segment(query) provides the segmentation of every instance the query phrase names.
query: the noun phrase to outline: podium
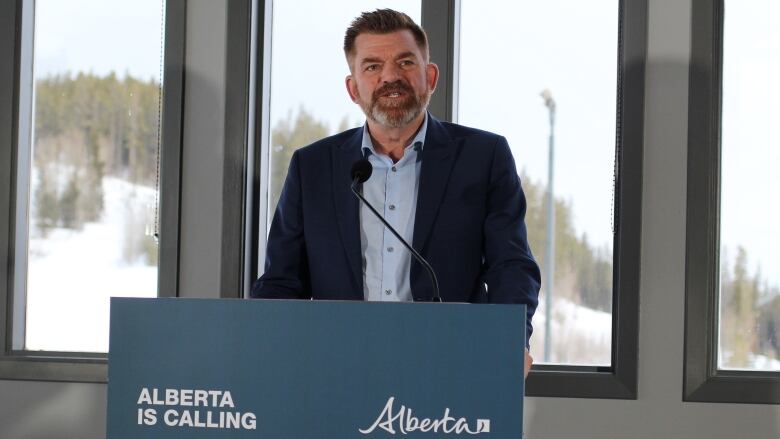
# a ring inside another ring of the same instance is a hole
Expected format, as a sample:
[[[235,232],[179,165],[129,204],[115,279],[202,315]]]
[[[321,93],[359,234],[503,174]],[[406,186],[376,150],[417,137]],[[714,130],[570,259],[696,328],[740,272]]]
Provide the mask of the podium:
[[[525,344],[525,306],[519,305],[212,299],[111,299],[107,438],[259,438],[278,439],[421,438],[466,437],[514,439],[522,438],[523,382],[523,355]]]

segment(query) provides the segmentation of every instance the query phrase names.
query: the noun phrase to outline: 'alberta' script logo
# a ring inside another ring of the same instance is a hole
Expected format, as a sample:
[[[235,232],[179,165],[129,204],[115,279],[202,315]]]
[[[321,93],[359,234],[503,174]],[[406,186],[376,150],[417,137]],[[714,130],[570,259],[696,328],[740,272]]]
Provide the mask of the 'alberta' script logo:
[[[378,428],[395,435],[397,431],[402,434],[410,433],[415,431],[426,432],[441,432],[445,434],[460,434],[464,433],[473,435],[490,432],[490,419],[478,419],[474,428],[470,427],[466,418],[456,418],[450,415],[450,409],[446,407],[441,419],[419,418],[413,416],[412,409],[403,405],[395,412],[393,406],[395,397],[390,397],[381,413],[370,427],[358,430],[363,434],[370,434]]]

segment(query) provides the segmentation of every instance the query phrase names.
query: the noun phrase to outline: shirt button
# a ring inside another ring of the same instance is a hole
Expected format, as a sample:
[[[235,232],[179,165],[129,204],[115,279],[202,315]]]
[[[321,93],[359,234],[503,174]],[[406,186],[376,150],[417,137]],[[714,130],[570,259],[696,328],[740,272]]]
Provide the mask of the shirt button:
[[[395,210],[396,206],[391,204],[390,206],[389,204],[389,209],[391,210]]]
[[[386,295],[388,295],[392,294],[392,290],[388,289],[386,289],[385,292]]]
[[[394,172],[398,171],[396,170],[398,169],[394,166],[390,169]]]
[[[394,248],[392,247],[388,247],[387,250],[389,252],[393,252],[394,250]]]

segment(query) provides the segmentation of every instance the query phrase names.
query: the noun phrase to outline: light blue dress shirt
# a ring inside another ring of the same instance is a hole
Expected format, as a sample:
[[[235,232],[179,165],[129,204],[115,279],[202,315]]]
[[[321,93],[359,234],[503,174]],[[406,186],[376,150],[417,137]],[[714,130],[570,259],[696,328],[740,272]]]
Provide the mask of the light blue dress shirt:
[[[389,156],[377,153],[370,137],[367,124],[363,128],[362,151],[373,167],[372,175],[362,186],[363,195],[411,245],[413,237],[416,208],[421,166],[421,154],[427,130],[427,116],[418,133],[406,147],[402,158],[395,164]],[[360,227],[363,275],[364,299],[372,301],[413,301],[409,277],[412,255],[366,206],[361,202],[360,215]]]

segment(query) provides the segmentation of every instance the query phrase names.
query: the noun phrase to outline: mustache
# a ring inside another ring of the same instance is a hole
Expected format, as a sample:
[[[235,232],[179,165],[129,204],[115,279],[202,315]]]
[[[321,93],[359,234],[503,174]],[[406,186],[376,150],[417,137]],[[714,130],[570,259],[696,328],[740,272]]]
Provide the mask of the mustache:
[[[381,96],[387,94],[397,92],[404,92],[411,95],[414,95],[414,91],[411,86],[400,80],[398,80],[391,83],[388,83],[382,86],[373,93],[373,98],[376,99]]]

